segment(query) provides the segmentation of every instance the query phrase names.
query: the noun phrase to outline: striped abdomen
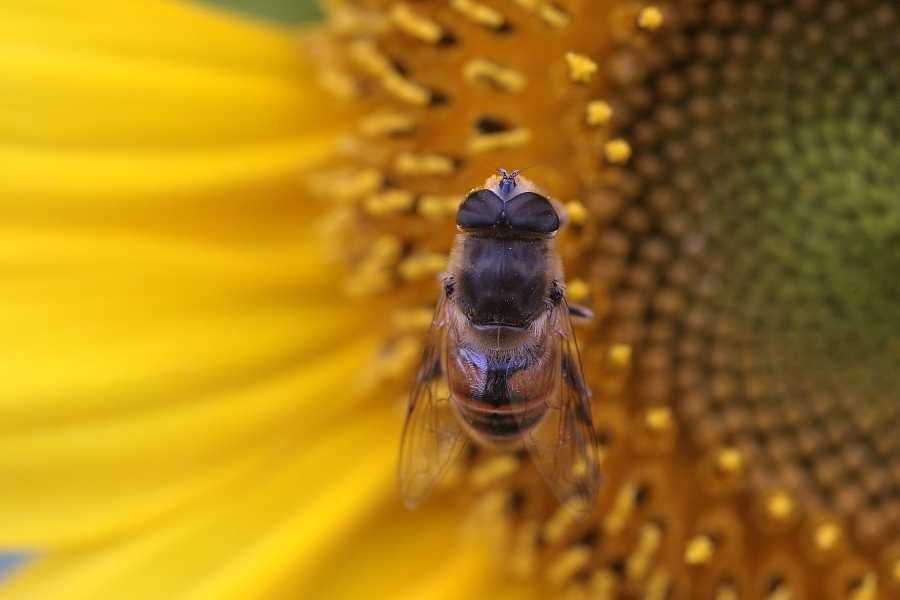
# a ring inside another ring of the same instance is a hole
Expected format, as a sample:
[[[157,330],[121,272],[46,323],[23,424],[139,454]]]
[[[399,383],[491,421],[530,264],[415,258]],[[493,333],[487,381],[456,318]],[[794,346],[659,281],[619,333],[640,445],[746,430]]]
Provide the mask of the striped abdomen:
[[[457,413],[468,431],[479,441],[495,446],[517,445],[523,433],[538,424],[546,412],[550,395],[553,391],[555,356],[553,345],[544,343],[535,349],[518,352],[506,352],[504,357],[467,345],[449,345],[447,356],[448,382]]]

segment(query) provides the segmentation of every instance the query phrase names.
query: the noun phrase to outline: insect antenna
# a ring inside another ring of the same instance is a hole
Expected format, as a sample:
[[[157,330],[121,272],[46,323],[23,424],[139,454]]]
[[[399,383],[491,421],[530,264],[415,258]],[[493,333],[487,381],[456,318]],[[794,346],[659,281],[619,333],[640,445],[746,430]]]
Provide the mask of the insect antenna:
[[[498,168],[497,171],[501,178],[499,186],[501,193],[509,195],[517,186],[517,177],[522,173],[536,167],[549,166],[559,162],[546,160],[531,164],[523,168],[510,171],[503,168]]]

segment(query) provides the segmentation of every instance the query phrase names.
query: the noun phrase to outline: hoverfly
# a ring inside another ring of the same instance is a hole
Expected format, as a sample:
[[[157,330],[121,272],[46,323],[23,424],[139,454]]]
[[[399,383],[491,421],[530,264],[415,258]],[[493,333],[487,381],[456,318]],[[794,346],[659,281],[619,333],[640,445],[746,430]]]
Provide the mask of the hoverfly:
[[[415,507],[429,492],[457,455],[470,443],[503,450],[527,448],[544,478],[561,501],[576,495],[590,502],[598,483],[596,437],[592,423],[591,395],[585,380],[570,316],[590,318],[590,311],[566,303],[561,262],[553,242],[562,221],[553,203],[527,179],[501,169],[480,188],[470,192],[457,210],[457,233],[446,273],[442,277],[442,289],[409,400],[400,449],[399,476],[401,493],[408,507]]]

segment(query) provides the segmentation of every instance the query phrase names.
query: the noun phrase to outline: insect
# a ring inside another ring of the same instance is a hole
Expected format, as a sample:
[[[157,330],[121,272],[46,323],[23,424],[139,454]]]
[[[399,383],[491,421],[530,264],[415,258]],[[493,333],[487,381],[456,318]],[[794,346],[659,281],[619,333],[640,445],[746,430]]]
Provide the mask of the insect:
[[[553,241],[562,221],[552,202],[516,171],[500,170],[481,187],[470,192],[458,208],[456,236],[447,273],[442,276],[442,289],[410,396],[400,449],[399,476],[401,493],[407,506],[415,507],[430,491],[457,455],[470,443],[503,450],[527,448],[542,475],[560,500],[576,496],[590,502],[599,480],[596,458],[597,441],[592,422],[590,392],[585,380],[570,317],[590,318],[590,311],[566,303],[562,266]]]

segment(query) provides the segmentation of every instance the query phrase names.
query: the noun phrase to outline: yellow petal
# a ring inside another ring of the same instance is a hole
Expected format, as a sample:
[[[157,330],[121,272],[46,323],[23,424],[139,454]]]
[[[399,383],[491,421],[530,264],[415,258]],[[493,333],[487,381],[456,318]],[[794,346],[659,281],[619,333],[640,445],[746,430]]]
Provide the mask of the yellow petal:
[[[107,292],[143,284],[146,277],[154,277],[156,285],[191,280],[193,284],[185,293],[212,294],[246,299],[254,295],[295,293],[310,294],[317,290],[326,290],[335,283],[333,274],[321,266],[325,260],[321,255],[322,240],[304,229],[285,239],[279,239],[277,230],[264,241],[226,244],[214,244],[170,231],[166,237],[99,228],[45,227],[40,230],[1,228],[0,251],[6,261],[7,276],[0,280],[0,290],[4,298],[11,294],[28,292],[29,286],[73,284],[83,277],[107,278],[111,285]],[[181,300],[175,294],[168,296],[173,300]],[[145,290],[154,286],[142,285]]]
[[[172,149],[215,144],[287,139],[310,130],[317,124],[315,105],[297,84],[297,73],[276,73],[204,63],[192,64],[143,57],[98,55],[66,48],[56,49],[8,41],[0,43],[0,78],[17,93],[0,96],[0,134],[7,144],[30,144],[45,148],[82,147],[125,149],[146,146]],[[192,93],[187,97],[183,92],[188,86]],[[3,28],[17,25],[4,23]]]
[[[176,521],[153,528],[141,536],[124,538],[120,543],[55,553],[14,577],[7,586],[0,588],[0,598],[175,598],[208,597],[266,597],[265,588],[276,584],[278,579],[312,567],[329,544],[345,542],[344,535],[351,535],[391,496],[396,445],[382,433],[396,421],[392,412],[383,408],[325,430],[316,438],[278,436],[270,439],[266,453],[258,456],[253,477],[235,480],[217,489],[217,496],[183,508]]]
[[[405,511],[394,502],[392,508],[382,510],[351,543],[342,546],[323,557],[321,567],[310,579],[295,578],[273,597],[346,599],[371,598],[390,598],[399,600],[480,598],[505,599],[538,597],[509,579],[499,565],[496,556],[490,556],[483,539],[464,538],[458,513],[435,498],[428,505],[413,512]]]
[[[122,210],[122,204],[127,198],[129,210],[143,209],[148,203],[158,210],[166,206],[171,210],[183,209],[185,202],[208,202],[215,193],[238,194],[247,202],[266,188],[254,190],[253,185],[282,184],[281,191],[299,192],[299,169],[325,153],[325,138],[314,138],[222,149],[204,149],[191,152],[121,154],[117,152],[19,148],[0,147],[0,159],[8,170],[0,185],[0,197],[4,204],[4,212],[21,204],[24,211],[33,212],[36,208],[69,209],[68,202],[79,201],[85,210],[108,204],[114,210]]]
[[[3,5],[4,39],[17,40],[33,40],[48,48],[85,48],[95,53],[164,57],[183,63],[203,63],[219,65],[237,65],[264,71],[294,72],[304,66],[298,64],[296,38],[269,24],[262,25],[209,8],[200,3],[175,2],[164,0],[135,0],[125,3],[108,0],[73,3],[66,0],[13,0]]]
[[[348,371],[360,362],[358,346],[328,358],[326,365],[318,360],[283,375],[262,373],[257,384],[244,385],[223,380],[221,390],[193,394],[193,402],[179,402],[181,394],[169,401],[159,397],[159,405],[132,414],[127,410],[112,411],[104,417],[46,426],[42,429],[4,437],[1,447],[0,473],[9,484],[0,500],[0,536],[4,546],[33,547],[63,546],[125,530],[132,530],[165,511],[178,508],[172,499],[191,495],[193,478],[208,479],[211,473],[227,468],[229,461],[241,462],[247,453],[280,440],[301,440],[344,419],[354,420],[354,400],[345,389]]]
[[[0,350],[0,475],[6,481],[0,503],[0,545],[54,555],[152,525],[160,530],[188,505],[227,485],[247,486],[274,443],[331,427],[363,400],[347,383],[373,350],[373,336],[359,336],[362,318],[335,302],[336,282],[322,263],[320,244],[313,231],[315,212],[304,198],[300,172],[328,154],[336,123],[314,88],[295,32],[262,26],[194,5],[155,1],[74,3],[48,0],[0,6],[0,163],[0,255],[6,275],[0,283],[0,336],[7,341]]]
[[[393,485],[395,445],[384,429],[395,431],[396,417],[382,409],[328,430],[313,444],[296,447],[297,458],[265,454],[271,465],[257,460],[252,464],[258,475],[251,485],[221,485],[219,503],[188,508],[177,525],[154,530],[138,539],[98,551],[90,549],[54,555],[12,579],[10,586],[0,590],[0,598],[94,598],[98,597],[219,599],[284,598],[386,598],[451,600],[474,597],[533,598],[531,591],[506,580],[481,542],[459,536],[461,527],[451,510],[439,505],[414,513],[401,512]],[[282,453],[290,446],[282,445],[275,450]]]
[[[71,200],[77,199],[80,214],[96,203],[115,211],[104,220],[116,219],[116,213],[150,203],[161,209],[177,207],[181,219],[194,217],[187,208],[214,201],[229,207],[233,202],[270,204],[273,192],[299,206],[297,179],[300,168],[330,151],[329,139],[324,134],[338,124],[330,118],[329,105],[311,93],[312,75],[301,57],[299,38],[295,32],[256,25],[197,6],[142,0],[128,3],[127,10],[108,2],[79,3],[78,8],[62,0],[0,7],[0,78],[5,84],[0,99],[0,159],[6,167],[0,188],[0,215],[24,219],[48,204],[55,209],[72,209]]]

